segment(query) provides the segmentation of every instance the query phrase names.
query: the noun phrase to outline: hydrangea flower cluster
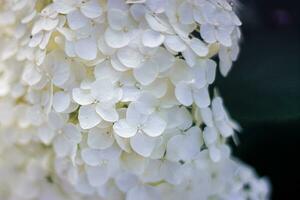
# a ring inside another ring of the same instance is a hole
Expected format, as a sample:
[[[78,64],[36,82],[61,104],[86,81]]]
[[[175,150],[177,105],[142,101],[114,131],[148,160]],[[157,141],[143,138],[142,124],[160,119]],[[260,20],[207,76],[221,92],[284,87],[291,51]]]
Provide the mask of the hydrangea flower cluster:
[[[228,115],[220,96],[211,92],[217,69],[217,59],[221,74],[226,76],[238,55],[241,23],[230,3],[225,0],[15,0],[2,0],[0,7],[0,194],[0,199],[39,200],[94,200],[98,199],[113,200],[156,200],[255,199],[268,199],[269,187],[267,180],[258,177],[251,168],[232,158],[227,141],[240,127]]]

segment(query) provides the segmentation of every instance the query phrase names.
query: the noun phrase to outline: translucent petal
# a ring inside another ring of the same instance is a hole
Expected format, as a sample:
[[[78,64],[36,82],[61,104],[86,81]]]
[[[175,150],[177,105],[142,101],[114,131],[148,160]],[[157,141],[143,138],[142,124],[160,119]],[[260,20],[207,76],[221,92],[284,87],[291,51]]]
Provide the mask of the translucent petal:
[[[126,173],[120,173],[116,176],[115,181],[116,184],[121,191],[126,193],[128,191],[138,183],[138,178],[134,174],[128,173],[124,172]]]
[[[193,8],[191,4],[187,2],[183,2],[183,4],[182,2],[178,8],[179,21],[183,24],[190,24],[194,23],[193,10]]]
[[[106,101],[108,101],[112,99],[114,94],[114,87],[112,83],[111,84],[111,80],[107,79],[99,79],[101,80],[96,80],[91,86],[91,92],[92,96],[101,102]]]
[[[66,119],[63,118],[63,115],[60,114],[55,112],[50,112],[48,115],[48,123],[51,128],[55,130],[58,130],[62,128],[66,122]]]
[[[234,131],[232,127],[224,120],[220,121],[218,121],[217,120],[216,125],[220,132],[222,136],[226,138],[227,137],[232,136],[234,133]]]
[[[189,43],[191,48],[198,56],[202,56],[203,57],[207,55],[209,51],[208,52],[208,48],[200,39],[194,38],[193,37],[190,41],[190,43]]]
[[[85,129],[89,129],[94,127],[99,124],[102,120],[98,114],[96,113],[95,109],[92,105],[88,105],[86,106],[81,106],[79,110],[78,118],[79,122],[81,128]]]
[[[151,13],[146,13],[145,16],[145,18],[149,26],[155,31],[169,33],[173,33],[172,28],[164,21],[155,15],[149,14]]]
[[[72,144],[68,142],[66,138],[64,136],[60,135],[58,136],[54,139],[53,144],[54,150],[55,152],[58,157],[64,157],[68,155],[71,151],[72,147]]]
[[[90,147],[94,149],[105,149],[109,147],[114,143],[114,139],[112,134],[106,129],[94,128],[89,131],[88,136],[87,143],[89,146]]]
[[[142,43],[143,41],[144,46],[153,48],[156,47],[160,46],[164,41],[165,38],[166,37],[158,32],[154,31],[150,29],[149,29],[147,30],[143,33],[142,39]]]
[[[219,97],[215,97],[212,102],[212,109],[213,115],[216,121],[217,120],[223,120],[225,117],[226,113],[223,106],[223,102],[221,98]]]
[[[100,151],[98,150],[93,149],[89,148],[86,148],[81,150],[81,156],[83,160],[87,165],[92,166],[96,166],[100,164],[101,162]]]
[[[127,16],[124,11],[117,9],[109,9],[107,13],[108,22],[111,28],[118,31],[122,30],[125,25],[126,25],[127,17]]]
[[[137,131],[136,127],[133,127],[129,125],[125,119],[120,119],[120,120],[115,123],[114,122],[113,128],[116,133],[117,134],[122,137],[127,138],[131,137],[135,135]]]
[[[110,28],[107,28],[104,34],[105,40],[108,46],[114,48],[120,48],[124,47],[128,45],[130,41],[129,35],[126,32],[114,30]]]
[[[204,108],[200,108],[201,117],[204,123],[208,126],[212,127],[214,125],[213,122],[213,117],[211,109],[208,107]]]
[[[216,129],[213,127],[205,127],[203,134],[204,141],[207,146],[208,146],[216,142],[218,135]]]
[[[64,62],[58,62],[54,64],[53,79],[53,84],[57,86],[63,86],[64,83],[69,79],[70,75],[70,67],[68,63]]]
[[[142,133],[138,133],[131,137],[130,139],[130,143],[133,150],[140,155],[144,157],[149,157],[153,151],[155,147],[157,140],[156,138],[152,137],[150,137]]]
[[[29,85],[33,85],[37,83],[41,80],[42,76],[35,68],[35,67],[31,65],[27,65],[24,70],[22,75],[22,79]]]
[[[208,61],[207,59],[206,75],[207,82],[208,84],[212,84],[214,82],[216,74],[216,70],[217,66],[216,62],[210,59]]]
[[[107,182],[109,178],[109,174],[108,167],[107,165],[102,165],[100,166],[85,166],[85,172],[86,170],[88,180],[91,185],[91,186],[96,187],[102,186],[103,185]]]
[[[75,102],[81,105],[87,105],[92,104],[95,100],[90,93],[90,91],[89,90],[85,90],[78,88],[74,88],[72,91],[72,97]]]
[[[230,26],[229,28],[227,27],[218,27],[218,31],[216,33],[216,37],[220,43],[227,47],[230,47],[232,44],[231,34],[232,30]]]
[[[166,36],[166,38],[164,42],[164,44],[167,48],[172,50],[173,51],[177,52],[181,52],[185,50],[186,49],[186,45],[185,44],[178,36],[174,35],[170,35]]]
[[[173,65],[175,61],[174,56],[165,49],[160,47],[159,47],[154,56],[153,55],[153,60],[158,66],[160,72],[164,72],[168,70]]]
[[[175,90],[175,95],[178,101],[182,104],[186,106],[188,106],[192,105],[193,102],[193,98],[192,91],[189,85],[185,83],[181,82],[182,83],[177,84]]]
[[[209,151],[209,155],[212,161],[216,162],[220,161],[221,157],[221,152],[218,148],[214,146],[210,146],[208,149]]]
[[[117,112],[114,104],[106,102],[104,103],[105,102],[101,103],[101,102],[96,105],[96,112],[106,121],[110,122],[114,122],[118,120],[119,118],[118,112]]]
[[[126,200],[157,200],[161,200],[161,199],[157,191],[151,186],[137,185],[139,186],[134,187],[130,190],[129,191],[126,196]]]
[[[204,40],[205,41],[208,43],[212,43],[216,42],[216,31],[214,26],[210,24],[203,24],[202,26],[201,24],[200,32],[201,36]]]
[[[80,143],[82,136],[81,138],[81,133],[75,125],[68,123],[70,124],[68,124],[64,127],[62,131],[64,135],[67,139],[69,141],[73,144],[77,144]]]
[[[119,50],[118,49],[117,56],[121,63],[125,65],[127,67],[131,68],[135,68],[139,67],[141,63],[143,60],[143,56],[137,49],[131,48],[123,48]]]
[[[63,112],[67,110],[70,105],[71,101],[70,95],[68,93],[62,92],[56,92],[53,97],[53,107],[56,112]]]
[[[138,68],[135,68],[134,71],[134,76],[138,82],[139,82],[144,85],[148,85],[152,83],[156,78],[157,77],[159,72],[158,69],[158,65],[154,62],[150,60],[148,60],[141,64],[142,65]]]
[[[140,113],[148,115],[155,111],[156,105],[158,103],[156,99],[153,95],[146,93],[145,93],[141,95],[135,103],[135,107]]]
[[[174,161],[177,162],[181,160],[185,161],[189,161],[193,159],[200,153],[200,149],[203,142],[201,139],[201,132],[199,128],[197,127],[192,127],[184,134],[186,135],[178,135],[174,136],[168,141],[167,148],[167,157],[170,161]]]
[[[199,89],[194,89],[193,92],[193,97],[196,104],[199,108],[204,108],[210,105],[210,98],[207,86]]]
[[[133,18],[137,21],[139,21],[143,19],[144,18],[146,9],[144,5],[140,4],[132,4],[134,5],[130,6],[130,13]]]
[[[103,11],[100,5],[97,1],[98,0],[91,0],[86,2],[82,5],[81,5],[80,9],[83,14],[87,17],[92,19],[98,17],[102,14]]]
[[[45,144],[50,144],[50,143],[54,137],[55,135],[55,134],[54,130],[47,126],[41,126],[38,130],[38,135],[40,140]]]
[[[85,39],[81,39],[77,41],[76,41],[74,46],[76,54],[81,58],[87,60],[92,60],[96,58],[98,49],[96,41],[91,38],[83,38]]]
[[[73,11],[68,14],[67,13],[67,18],[68,24],[71,29],[76,30],[83,27],[88,23],[88,19],[78,10],[75,10]]]
[[[143,125],[143,130],[148,136],[152,137],[156,137],[162,134],[166,127],[166,122],[159,116],[155,114],[153,114],[149,116],[147,120]]]
[[[136,127],[143,123],[146,119],[146,115],[144,115],[137,110],[135,106],[135,103],[133,102],[131,103],[130,103],[126,111],[126,119],[127,121],[131,126],[135,126]]]

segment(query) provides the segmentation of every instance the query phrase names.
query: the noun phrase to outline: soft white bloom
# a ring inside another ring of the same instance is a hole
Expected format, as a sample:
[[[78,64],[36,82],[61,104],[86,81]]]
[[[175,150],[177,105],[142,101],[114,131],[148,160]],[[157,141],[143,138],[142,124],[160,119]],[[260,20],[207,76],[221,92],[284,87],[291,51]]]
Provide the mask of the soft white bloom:
[[[249,198],[263,200],[268,199],[269,185],[265,179],[258,178],[252,170],[231,156],[230,147],[226,142],[239,128],[226,112],[221,97],[211,98],[210,91],[215,78],[217,65],[214,56],[218,54],[221,75],[226,76],[239,53],[240,21],[229,3],[225,0],[40,0],[3,0],[0,6],[0,188],[0,199],[11,200],[94,200],[98,199],[113,200],[148,200],[159,199],[166,200],[245,199]]]

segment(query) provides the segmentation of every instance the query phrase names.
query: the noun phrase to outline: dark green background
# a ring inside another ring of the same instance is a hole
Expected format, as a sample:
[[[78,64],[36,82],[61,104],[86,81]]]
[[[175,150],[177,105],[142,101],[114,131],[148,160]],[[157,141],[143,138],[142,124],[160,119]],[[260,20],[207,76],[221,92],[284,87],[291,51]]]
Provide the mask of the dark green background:
[[[272,183],[272,199],[300,199],[300,167],[299,163],[300,159],[300,85],[300,22],[299,18],[300,14],[300,2],[296,0],[241,0],[240,10],[239,14],[243,22],[242,33],[243,31],[243,40],[241,43],[241,54],[227,78],[223,78],[219,75],[217,79],[217,86],[232,117],[240,123],[244,130],[239,134],[240,142],[239,146],[234,146],[234,154],[254,167],[260,175],[269,177]]]

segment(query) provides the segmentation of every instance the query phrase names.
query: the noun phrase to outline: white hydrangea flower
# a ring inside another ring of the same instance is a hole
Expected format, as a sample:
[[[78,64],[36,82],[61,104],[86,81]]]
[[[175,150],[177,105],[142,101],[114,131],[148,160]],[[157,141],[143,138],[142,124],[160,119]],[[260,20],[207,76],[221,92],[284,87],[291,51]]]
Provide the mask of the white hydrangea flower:
[[[229,3],[225,0],[41,0],[3,0],[0,7],[0,199],[40,200],[91,200],[100,199],[115,200],[162,199],[166,200],[197,199],[268,199],[269,185],[265,179],[258,178],[252,170],[232,157],[230,153],[230,148],[226,142],[239,128],[226,112],[221,97],[214,97],[211,101],[210,89],[215,79],[217,64],[215,57],[218,53],[220,73],[226,77],[239,52],[240,21]],[[251,190],[245,190],[244,185],[251,185]]]

